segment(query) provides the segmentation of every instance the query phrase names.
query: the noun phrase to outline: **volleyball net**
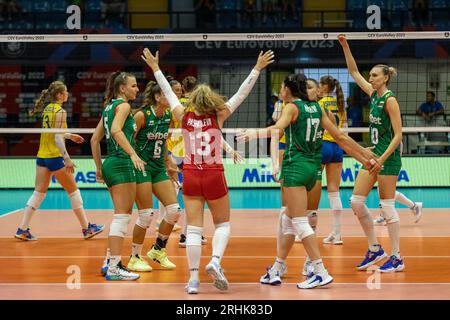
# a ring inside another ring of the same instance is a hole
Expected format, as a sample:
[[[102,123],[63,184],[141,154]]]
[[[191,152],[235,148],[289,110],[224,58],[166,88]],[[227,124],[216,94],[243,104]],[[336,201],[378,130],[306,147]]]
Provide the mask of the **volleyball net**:
[[[261,128],[273,123],[272,112],[284,77],[291,73],[303,73],[309,78],[319,79],[327,74],[339,80],[345,97],[351,136],[363,144],[367,144],[369,139],[367,134],[369,107],[369,99],[358,87],[348,73],[342,50],[337,40],[339,33],[327,33],[173,34],[70,34],[48,35],[22,34],[0,35],[0,156],[18,156],[35,155],[38,148],[41,118],[28,115],[42,90],[55,80],[61,80],[66,83],[70,95],[69,100],[64,106],[68,116],[68,132],[80,133],[88,139],[99,120],[102,109],[106,78],[111,72],[121,70],[133,73],[137,79],[140,91],[137,99],[131,103],[134,109],[142,105],[144,88],[148,81],[154,79],[150,70],[140,58],[143,48],[148,47],[152,52],[160,50],[160,65],[163,72],[181,82],[186,76],[194,76],[202,83],[206,83],[219,93],[229,98],[235,93],[254,65],[259,51],[274,50],[277,61],[262,72],[250,95],[225,124],[224,134],[227,141],[237,149],[244,148],[235,143],[233,135],[245,128]],[[405,153],[447,153],[450,144],[448,110],[450,106],[450,47],[449,32],[367,32],[345,33],[361,73],[366,77],[372,66],[379,63],[387,64],[397,68],[398,76],[391,80],[390,88],[398,98],[402,113]],[[445,113],[429,119],[416,115],[416,110],[425,102],[428,91],[432,91],[437,99],[444,107]],[[262,140],[257,147],[246,147],[244,155],[266,156],[267,144]],[[90,145],[85,143],[81,146],[69,143],[68,148],[71,155],[90,155]]]

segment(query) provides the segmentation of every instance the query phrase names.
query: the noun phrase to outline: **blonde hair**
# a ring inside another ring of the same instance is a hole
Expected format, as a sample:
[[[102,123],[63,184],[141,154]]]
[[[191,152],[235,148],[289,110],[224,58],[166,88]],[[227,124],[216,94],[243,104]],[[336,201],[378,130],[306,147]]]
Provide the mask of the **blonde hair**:
[[[50,84],[48,88],[43,90],[42,91],[39,97],[36,101],[33,109],[29,112],[30,116],[34,116],[37,112],[41,112],[46,104],[49,102],[49,97],[53,101],[57,100],[56,99],[56,95],[65,91],[66,89],[66,85],[61,81],[55,81]]]
[[[225,109],[225,98],[212,90],[209,86],[204,84],[199,84],[189,96],[189,100],[187,104],[187,108],[192,107],[197,111],[202,114],[214,114],[220,111]]]
[[[383,74],[388,76],[388,80],[387,80],[386,84],[389,84],[391,77],[396,76],[397,76],[397,69],[391,66],[386,65],[382,64],[378,64],[374,66],[374,68],[376,67],[381,68],[381,69],[383,72]]]

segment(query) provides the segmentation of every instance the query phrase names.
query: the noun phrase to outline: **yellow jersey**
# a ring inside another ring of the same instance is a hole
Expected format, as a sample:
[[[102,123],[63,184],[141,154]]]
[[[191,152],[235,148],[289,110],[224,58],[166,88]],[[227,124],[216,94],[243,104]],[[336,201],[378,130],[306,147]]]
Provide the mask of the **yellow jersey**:
[[[63,157],[56,145],[55,138],[55,133],[41,133],[39,150],[37,156],[37,157],[42,158],[48,158]],[[47,105],[43,111],[42,116],[42,128],[55,128],[55,123],[56,113],[62,110],[62,106],[56,103],[52,103]],[[67,124],[68,123],[64,122],[62,127],[67,129]]]
[[[346,112],[340,113],[337,104],[337,99],[334,97],[330,96],[326,96],[319,100],[319,102],[320,106],[328,110],[334,115],[336,122],[335,122],[338,128],[342,128],[343,123],[346,118]],[[323,136],[323,140],[333,142],[335,142],[335,140],[325,129]]]
[[[286,135],[284,134],[279,140],[280,143],[284,143],[285,145],[286,141]],[[285,102],[282,102],[281,110],[283,110],[285,106]]]
[[[185,156],[184,144],[184,140],[181,132],[179,133],[172,133],[170,137],[167,141],[167,145],[168,149],[175,157],[179,157],[181,158]],[[176,129],[181,128],[181,124],[176,120],[172,112],[172,128]],[[180,97],[180,102],[185,106],[188,100],[187,98],[182,97],[181,99]]]

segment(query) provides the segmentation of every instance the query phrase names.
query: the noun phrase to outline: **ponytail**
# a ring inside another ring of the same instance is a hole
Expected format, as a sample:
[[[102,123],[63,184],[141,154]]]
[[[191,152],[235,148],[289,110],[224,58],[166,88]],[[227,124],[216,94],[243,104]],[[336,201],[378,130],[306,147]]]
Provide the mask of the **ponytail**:
[[[104,98],[103,107],[106,107],[114,96],[114,84],[115,80],[118,76],[120,73],[120,71],[116,71],[112,73],[111,73],[107,80],[106,85],[106,89]]]
[[[338,110],[340,114],[344,114],[345,110],[345,100],[342,88],[339,81],[336,79],[334,79],[335,88],[336,92],[337,104]]]
[[[34,116],[36,113],[41,112],[44,108],[44,107],[49,101],[49,96],[52,100],[56,100],[56,95],[65,91],[66,89],[66,85],[61,81],[55,81],[51,83],[47,89],[42,90],[40,95],[36,101],[34,107],[29,113],[30,116]]]

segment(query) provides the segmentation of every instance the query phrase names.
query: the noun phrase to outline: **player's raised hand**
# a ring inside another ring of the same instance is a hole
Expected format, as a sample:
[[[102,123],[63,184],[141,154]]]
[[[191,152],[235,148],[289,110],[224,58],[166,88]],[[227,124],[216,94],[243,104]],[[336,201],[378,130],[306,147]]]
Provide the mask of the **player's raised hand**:
[[[156,51],[154,56],[148,48],[144,48],[143,53],[141,56],[141,57],[154,72],[158,71],[159,69],[159,51]]]
[[[338,37],[338,40],[342,47],[348,47],[348,43],[345,35],[344,34],[340,34]]]
[[[254,68],[255,69],[258,71],[260,71],[266,67],[268,65],[274,62],[274,52],[271,50],[264,52],[262,51],[260,52],[258,57],[257,62]]]

